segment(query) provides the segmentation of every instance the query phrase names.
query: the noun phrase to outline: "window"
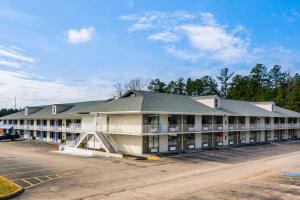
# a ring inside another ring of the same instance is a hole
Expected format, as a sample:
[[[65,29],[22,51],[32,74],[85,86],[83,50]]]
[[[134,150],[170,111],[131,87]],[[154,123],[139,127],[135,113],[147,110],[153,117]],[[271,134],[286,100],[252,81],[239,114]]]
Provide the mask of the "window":
[[[296,124],[297,122],[297,118],[293,118],[293,123]]]
[[[219,100],[220,99],[216,98],[214,100],[214,107],[217,108],[219,107]]]
[[[168,135],[168,143],[169,149],[170,151],[177,150],[176,148],[177,146],[177,136],[172,135]]]
[[[186,139],[186,143],[188,148],[195,148],[195,134],[193,133],[189,133],[191,134],[187,134],[185,135]]]
[[[149,136],[149,141],[148,146],[150,154],[151,153],[155,153],[159,151],[159,136],[157,135],[155,136]]]
[[[180,124],[180,120],[181,122],[180,117],[179,115],[169,115],[168,117],[168,121],[169,125],[175,125]]]
[[[56,109],[56,105],[53,105],[52,108],[52,114],[56,114],[57,110]]]
[[[223,124],[223,116],[214,116],[214,124]]]
[[[265,118],[265,123],[268,124],[270,124],[270,118],[268,117]]]
[[[250,124],[256,124],[257,122],[257,118],[255,117],[250,117]]]
[[[228,123],[231,124],[235,124],[236,120],[237,119],[233,116],[229,116],[228,119]]]
[[[144,125],[158,125],[159,123],[159,115],[148,114],[143,116],[144,118]]]
[[[54,120],[50,120],[50,126],[54,126]]]
[[[202,124],[212,124],[212,116],[202,116]]]

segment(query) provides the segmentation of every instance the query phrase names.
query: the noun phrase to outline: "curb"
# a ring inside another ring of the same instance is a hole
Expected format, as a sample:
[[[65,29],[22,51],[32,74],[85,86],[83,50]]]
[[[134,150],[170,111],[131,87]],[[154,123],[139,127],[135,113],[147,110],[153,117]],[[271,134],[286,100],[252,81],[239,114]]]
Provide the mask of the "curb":
[[[0,195],[0,200],[6,200],[11,198],[16,197],[20,195],[24,192],[24,189],[20,186],[12,181],[6,178],[1,176],[2,178],[7,180],[11,182],[18,187],[18,190],[15,191],[11,193],[1,196]]]

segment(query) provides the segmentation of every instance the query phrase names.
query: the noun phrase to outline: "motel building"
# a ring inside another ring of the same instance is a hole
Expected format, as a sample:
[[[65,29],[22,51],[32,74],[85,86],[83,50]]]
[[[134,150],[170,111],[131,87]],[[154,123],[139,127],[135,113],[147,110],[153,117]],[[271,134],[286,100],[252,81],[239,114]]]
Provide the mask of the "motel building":
[[[211,96],[188,96],[140,91],[129,91],[118,99],[38,106],[27,107],[22,111],[0,118],[0,127],[13,134],[18,134],[25,139],[60,144],[60,150],[66,152],[102,152],[106,154],[112,154],[120,155],[124,154],[141,155],[181,152],[198,151],[202,149],[223,148],[240,146],[250,144],[287,141],[300,139],[300,113],[288,110],[277,106],[272,102],[251,102],[223,99],[215,95]]]

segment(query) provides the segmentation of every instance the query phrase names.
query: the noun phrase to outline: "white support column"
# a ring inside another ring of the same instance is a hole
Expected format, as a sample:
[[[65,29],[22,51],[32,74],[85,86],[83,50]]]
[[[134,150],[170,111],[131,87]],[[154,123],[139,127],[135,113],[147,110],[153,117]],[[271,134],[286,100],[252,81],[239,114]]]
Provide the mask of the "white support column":
[[[160,120],[161,131],[163,132],[167,132],[168,130],[168,115],[166,114],[162,114],[159,116]]]
[[[274,141],[274,135],[275,137],[274,131],[275,130],[271,130],[271,141]]]
[[[202,133],[196,133],[195,136],[195,148],[202,148]]]
[[[274,117],[272,117],[270,118],[271,122],[270,123],[272,129],[274,126]]]
[[[250,131],[245,131],[246,137],[246,143],[250,143]]]
[[[224,132],[223,137],[223,146],[228,146],[228,131],[227,133],[228,127],[228,116],[223,116],[223,131],[224,129],[223,134]]]
[[[202,116],[200,115],[196,115],[195,118],[195,130],[198,131],[202,131]]]
[[[167,152],[168,150],[168,135],[160,135],[159,138],[159,152]]]
[[[246,116],[248,117],[245,117],[245,127],[246,129],[250,129],[250,117]]]

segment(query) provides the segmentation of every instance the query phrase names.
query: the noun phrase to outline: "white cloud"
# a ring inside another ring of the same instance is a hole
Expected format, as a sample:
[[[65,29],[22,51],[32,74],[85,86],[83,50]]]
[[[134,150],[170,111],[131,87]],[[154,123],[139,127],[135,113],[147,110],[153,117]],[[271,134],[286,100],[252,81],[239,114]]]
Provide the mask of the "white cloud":
[[[10,45],[12,46],[6,46],[0,45],[0,66],[10,67],[15,68],[21,68],[35,63],[36,61],[36,59],[27,55],[25,55],[25,51],[21,48],[16,46]]]
[[[192,47],[197,50],[200,54],[225,63],[234,63],[243,60],[248,60],[249,48],[248,50],[249,45],[247,41],[239,37],[228,32],[222,27],[218,25],[184,25],[179,28],[184,31]]]
[[[34,105],[41,104],[53,103],[57,102],[60,103],[77,99],[86,95],[88,93],[83,89],[78,87],[72,86],[67,85],[62,83],[52,82],[38,79],[33,75],[19,71],[13,72],[2,70],[0,70],[0,85],[1,83],[0,92],[1,96],[0,101],[0,107],[13,107],[13,98],[17,96],[18,106]]]
[[[180,40],[179,36],[173,33],[169,32],[159,32],[161,33],[156,33],[152,34],[149,36],[148,37],[149,40],[158,41],[169,43],[170,42],[176,42]]]
[[[203,12],[205,13],[201,13],[200,15],[202,19],[202,23],[208,25],[216,25],[216,24],[213,14],[208,12]]]
[[[17,51],[16,48],[17,47],[12,48],[3,46],[0,45],[0,57],[4,57],[12,59],[19,61],[27,62],[30,63],[34,63],[36,62],[34,58],[24,55],[21,51]]]
[[[68,30],[67,34],[68,40],[71,43],[77,44],[80,43],[84,43],[92,39],[93,34],[94,36],[95,28],[93,27],[89,27],[87,28],[83,28],[79,30],[73,29]]]
[[[183,60],[187,60],[193,63],[197,62],[200,56],[198,53],[190,52],[186,50],[177,49],[176,47],[172,46],[165,46],[164,49],[165,49],[167,53],[176,57]]]
[[[195,14],[184,11],[170,12],[172,13],[154,11],[152,12],[147,12],[141,15],[132,15],[122,16],[120,19],[132,22],[132,25],[129,26],[129,31],[140,31],[142,30],[150,32],[150,36],[146,38],[150,40],[162,42],[165,49],[168,53],[180,59],[195,62],[198,60],[208,59],[229,64],[251,59],[251,54],[249,34],[245,27],[239,25],[230,30],[227,26],[218,24],[215,19],[213,13],[206,12]],[[171,46],[165,46],[165,43],[172,43],[174,44]]]
[[[230,26],[226,24],[220,24],[211,12],[194,13],[184,11],[168,12],[152,11],[139,14],[126,15],[118,18],[121,20],[129,22],[128,32],[140,31],[144,31],[147,39],[161,44],[163,49],[169,54],[179,59],[184,60],[193,64],[200,64],[206,66],[219,66],[223,65],[238,66],[252,65],[258,62],[268,64],[266,65],[280,64],[295,71],[299,65],[298,57],[300,56],[298,52],[292,52],[281,46],[254,46],[251,40],[252,36],[251,32],[241,24]],[[300,17],[298,10],[292,9],[285,16],[291,23]]]
[[[180,21],[184,21],[191,20],[196,18],[196,15],[190,13],[185,11],[178,11],[170,13],[166,12],[153,11],[151,12],[145,12],[144,14],[140,15],[128,15],[120,16],[119,18],[120,20],[132,22],[133,24],[129,26],[128,31],[131,32],[139,31],[143,30],[160,29],[170,30],[170,29],[174,28],[174,25],[178,23]]]
[[[3,65],[1,66],[6,66],[16,68],[21,68],[22,66],[23,65],[17,62],[10,61],[4,60],[0,60],[0,66]]]

